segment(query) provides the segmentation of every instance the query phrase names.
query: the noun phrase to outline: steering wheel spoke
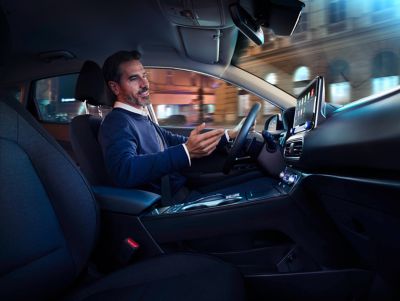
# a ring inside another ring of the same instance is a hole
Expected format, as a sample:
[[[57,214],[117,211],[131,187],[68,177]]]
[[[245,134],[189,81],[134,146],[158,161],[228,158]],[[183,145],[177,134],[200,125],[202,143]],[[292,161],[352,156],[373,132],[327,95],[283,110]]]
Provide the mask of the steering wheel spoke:
[[[227,158],[223,167],[223,171],[226,175],[229,173],[235,163],[236,159],[239,155],[246,142],[246,138],[256,119],[258,113],[261,107],[259,102],[254,103],[247,116],[240,130],[229,151]]]

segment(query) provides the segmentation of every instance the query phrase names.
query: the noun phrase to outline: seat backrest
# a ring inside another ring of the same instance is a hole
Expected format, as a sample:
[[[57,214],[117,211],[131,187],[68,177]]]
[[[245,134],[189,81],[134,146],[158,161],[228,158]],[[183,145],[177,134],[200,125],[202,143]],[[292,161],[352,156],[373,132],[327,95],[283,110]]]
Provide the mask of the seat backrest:
[[[98,226],[98,210],[90,186],[75,164],[61,147],[32,117],[15,99],[0,97],[0,300],[32,300],[54,298],[74,282],[85,266],[96,241]]]
[[[101,148],[97,139],[98,132],[102,119],[98,117],[90,115],[82,115],[74,118],[71,123],[70,130],[70,135],[72,146],[78,162],[82,171],[92,185],[111,185],[105,166]],[[77,82],[75,94],[75,98],[93,106],[105,105],[111,107],[112,103],[110,95],[103,78],[102,70],[98,64],[92,61],[86,61],[82,67]]]
[[[103,118],[86,114],[84,115],[76,116],[72,121],[70,127],[70,135],[72,147],[81,170],[92,185],[99,185],[108,186],[112,185],[105,167],[104,159],[102,154],[101,147],[97,139],[99,128]]]

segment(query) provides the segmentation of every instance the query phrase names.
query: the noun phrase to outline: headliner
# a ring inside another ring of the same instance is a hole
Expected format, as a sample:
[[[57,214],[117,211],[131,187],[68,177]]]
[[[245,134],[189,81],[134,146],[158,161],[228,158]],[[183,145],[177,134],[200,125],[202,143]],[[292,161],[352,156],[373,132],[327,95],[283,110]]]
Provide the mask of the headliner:
[[[17,82],[64,73],[78,72],[84,61],[90,59],[102,64],[105,58],[116,51],[123,49],[129,50],[136,49],[142,52],[142,62],[146,66],[170,67],[197,71],[228,80],[274,102],[280,102],[279,106],[286,107],[292,104],[294,98],[272,86],[266,89],[263,81],[233,69],[229,66],[236,43],[238,29],[234,26],[227,9],[230,0],[191,0],[203,8],[208,5],[210,7],[201,11],[203,20],[212,20],[217,15],[215,10],[220,8],[221,25],[211,27],[222,31],[219,50],[220,58],[218,63],[196,61],[185,46],[185,42],[194,50],[204,54],[205,59],[216,53],[215,42],[209,34],[204,40],[201,35],[196,35],[199,31],[199,26],[190,27],[192,34],[187,41],[180,32],[179,27],[167,18],[159,3],[166,0],[148,0],[144,1],[130,0],[116,0],[112,1],[98,0],[70,0],[66,1],[42,0],[2,0],[1,4],[6,16],[10,28],[12,51],[1,68],[0,81],[7,85]],[[46,62],[38,58],[41,52],[66,50],[75,54],[77,59]]]
[[[146,49],[167,48],[173,49],[181,54],[186,53],[182,41],[184,37],[180,34],[177,26],[170,21],[157,0],[138,1],[134,0],[116,0],[112,1],[98,0],[88,0],[84,1],[76,0],[63,1],[45,0],[3,0],[2,3],[11,31],[13,53],[19,55],[32,55],[53,50],[67,50],[72,52],[80,59],[102,59],[109,54],[122,49],[138,49],[145,53]],[[201,20],[210,21],[221,15],[223,20],[221,25],[212,28],[223,28],[234,27],[227,9],[229,0],[194,0],[193,2],[202,7],[198,9]],[[190,26],[193,31],[197,28],[208,28],[205,26]],[[205,46],[209,44],[198,44]]]
[[[33,55],[51,50],[68,50],[75,54],[80,59],[86,59],[95,56],[99,58],[121,49],[133,49],[147,44],[180,48],[174,26],[164,17],[156,0],[136,1],[104,1],[92,0],[84,1],[74,0],[64,1],[42,0],[29,1],[3,0],[3,6],[11,31],[13,53],[18,55],[29,54]]]

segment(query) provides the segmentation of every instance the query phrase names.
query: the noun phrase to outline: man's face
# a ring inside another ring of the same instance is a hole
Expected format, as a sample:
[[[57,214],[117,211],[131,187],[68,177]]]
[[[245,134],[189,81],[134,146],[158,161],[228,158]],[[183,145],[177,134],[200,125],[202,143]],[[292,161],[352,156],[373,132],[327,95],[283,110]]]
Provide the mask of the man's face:
[[[121,75],[119,83],[113,81],[109,82],[110,87],[116,96],[118,101],[126,103],[135,107],[143,107],[150,104],[149,93],[149,84],[146,72],[143,66],[139,60],[133,60],[122,63],[119,70]]]

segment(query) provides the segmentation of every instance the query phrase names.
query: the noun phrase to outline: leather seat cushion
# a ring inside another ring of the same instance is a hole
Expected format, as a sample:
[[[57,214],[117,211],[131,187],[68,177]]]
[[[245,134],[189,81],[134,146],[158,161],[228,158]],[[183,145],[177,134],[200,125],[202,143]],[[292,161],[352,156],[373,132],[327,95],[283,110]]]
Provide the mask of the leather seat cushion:
[[[68,301],[117,300],[127,300],[131,301],[138,300],[144,301],[149,300],[193,300],[221,301],[228,300],[232,301],[239,300],[244,300],[243,280],[240,274],[234,267],[214,258],[202,255],[186,254],[174,254],[161,256],[135,264],[108,276],[85,288],[81,289],[67,299]]]

